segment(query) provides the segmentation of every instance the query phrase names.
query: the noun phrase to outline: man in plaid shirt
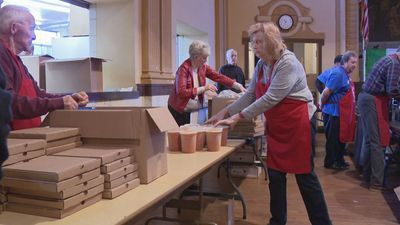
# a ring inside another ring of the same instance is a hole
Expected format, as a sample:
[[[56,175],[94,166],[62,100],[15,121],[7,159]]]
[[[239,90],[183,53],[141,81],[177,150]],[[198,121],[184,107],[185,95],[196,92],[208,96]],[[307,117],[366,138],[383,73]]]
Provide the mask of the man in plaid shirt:
[[[363,137],[365,144],[361,151],[364,156],[363,169],[364,180],[369,189],[376,190],[382,190],[384,183],[384,172],[385,158],[384,160],[385,147],[389,145],[390,140],[389,123],[389,116],[388,109],[390,98],[400,95],[400,85],[399,81],[400,75],[400,46],[395,54],[388,55],[380,59],[373,67],[367,79],[362,88],[362,92],[358,95],[357,106],[360,113],[360,123],[363,129]]]

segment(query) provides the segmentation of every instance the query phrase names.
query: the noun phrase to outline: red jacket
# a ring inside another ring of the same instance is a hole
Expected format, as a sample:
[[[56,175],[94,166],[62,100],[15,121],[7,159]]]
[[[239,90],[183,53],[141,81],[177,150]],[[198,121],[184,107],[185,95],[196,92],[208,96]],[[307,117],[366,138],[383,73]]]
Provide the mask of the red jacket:
[[[169,96],[168,103],[173,109],[179,112],[183,112],[190,98],[195,99],[197,91],[197,88],[194,88],[192,68],[192,64],[190,59],[188,59],[177,69],[174,85],[175,88],[172,90]],[[205,86],[206,82],[206,77],[214,81],[222,84],[231,88],[235,81],[222,74],[219,73],[207,65],[204,65],[198,68],[199,87]],[[204,98],[204,94],[200,94],[199,97],[200,102],[203,102]]]

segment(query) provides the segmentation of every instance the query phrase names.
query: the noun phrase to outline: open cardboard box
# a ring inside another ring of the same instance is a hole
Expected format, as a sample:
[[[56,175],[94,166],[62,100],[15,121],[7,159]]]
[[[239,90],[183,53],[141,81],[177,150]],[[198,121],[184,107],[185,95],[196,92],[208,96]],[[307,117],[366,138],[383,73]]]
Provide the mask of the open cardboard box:
[[[99,58],[89,57],[87,58],[82,58],[63,60],[49,60],[45,62],[46,86],[46,90],[51,93],[69,93],[81,91],[92,92],[103,92],[103,81],[102,64],[106,60]]]
[[[124,146],[132,148],[134,151],[136,161],[139,165],[139,175],[141,183],[149,183],[168,172],[167,163],[166,140],[165,131],[177,128],[178,126],[167,108],[131,107],[99,107],[94,110],[80,110],[76,111],[64,110],[56,110],[50,114],[50,127],[76,127],[80,129],[81,136],[85,144],[93,144],[115,146]]]

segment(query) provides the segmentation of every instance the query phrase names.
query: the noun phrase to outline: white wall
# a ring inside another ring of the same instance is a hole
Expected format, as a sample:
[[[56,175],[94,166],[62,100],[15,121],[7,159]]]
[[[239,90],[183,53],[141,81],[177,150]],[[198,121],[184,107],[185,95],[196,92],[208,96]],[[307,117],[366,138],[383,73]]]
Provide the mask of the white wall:
[[[70,21],[69,32],[69,36],[76,36],[89,35],[89,10],[85,8],[79,7],[71,4],[70,7]]]
[[[184,21],[184,23],[206,34],[207,37],[205,41],[203,35],[197,37],[191,36],[190,38],[198,38],[206,42],[210,45],[211,53],[207,63],[214,68],[215,66],[215,13],[214,0],[172,0],[172,32],[173,36],[172,41],[172,46],[175,46],[176,42],[177,27],[178,21]],[[173,71],[175,74],[177,67],[176,68],[177,61],[176,63],[177,55],[181,53],[176,52],[176,48],[172,48],[172,62],[174,66]]]
[[[141,33],[139,0],[122,0],[113,2],[99,3],[95,4],[95,15],[91,14],[91,33],[95,38],[95,51],[97,56],[108,60],[108,62],[103,64],[103,72],[104,90],[112,90],[124,87],[128,87],[135,86],[136,81],[140,79],[141,64],[140,57],[141,53],[140,44],[140,37]]]
[[[176,59],[177,63],[175,66],[179,67],[188,57],[189,59],[189,47],[191,43],[195,40],[202,40],[200,41],[208,42],[208,36],[206,35],[183,35],[185,36],[180,36],[177,48],[176,55]]]

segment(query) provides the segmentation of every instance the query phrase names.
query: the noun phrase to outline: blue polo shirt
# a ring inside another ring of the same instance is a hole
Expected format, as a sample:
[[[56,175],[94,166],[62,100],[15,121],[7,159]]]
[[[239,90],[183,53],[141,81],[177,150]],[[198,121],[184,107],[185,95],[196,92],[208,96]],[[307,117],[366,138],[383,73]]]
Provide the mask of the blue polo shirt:
[[[350,87],[350,81],[346,71],[342,66],[338,66],[333,68],[332,69],[329,77],[325,84],[325,86],[331,90],[331,94],[328,99],[327,103],[324,106],[322,112],[333,116],[339,116],[339,102],[341,98],[345,96]]]
[[[327,69],[320,74],[317,78],[319,80],[324,84],[325,84],[328,79],[330,75],[332,70],[337,67],[339,66],[334,66],[334,67]]]

